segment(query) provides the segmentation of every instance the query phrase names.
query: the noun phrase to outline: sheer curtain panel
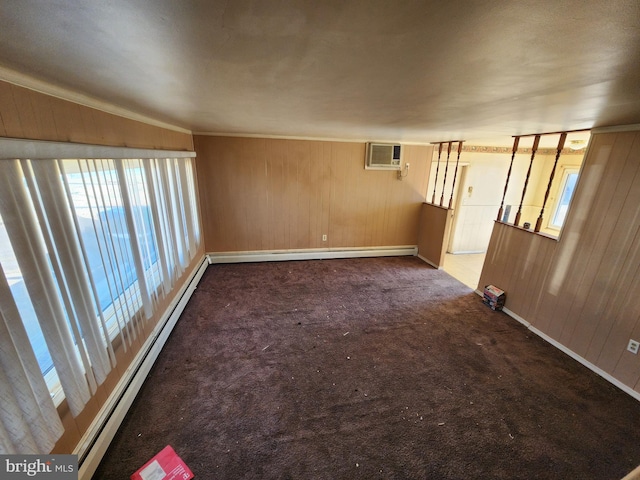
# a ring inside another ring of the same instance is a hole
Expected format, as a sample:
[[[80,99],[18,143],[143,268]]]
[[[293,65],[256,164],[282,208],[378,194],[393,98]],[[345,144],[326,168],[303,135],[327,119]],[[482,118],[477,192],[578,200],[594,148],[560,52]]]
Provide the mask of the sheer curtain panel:
[[[63,427],[42,375],[14,301],[4,272],[0,270],[0,439],[0,453],[48,452],[52,449],[56,441],[63,434]]]

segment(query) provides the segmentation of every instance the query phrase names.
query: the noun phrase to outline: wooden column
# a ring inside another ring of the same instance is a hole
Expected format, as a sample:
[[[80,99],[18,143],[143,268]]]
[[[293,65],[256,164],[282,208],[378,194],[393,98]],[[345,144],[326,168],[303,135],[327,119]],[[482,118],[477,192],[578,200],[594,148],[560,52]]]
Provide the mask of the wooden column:
[[[435,204],[435,198],[437,182],[439,169],[439,164],[441,156],[442,150],[442,142],[440,142],[439,145],[438,152],[438,156],[436,172],[436,176],[435,176],[433,192],[431,204]]]
[[[454,172],[454,177],[452,186],[451,191],[451,196],[450,196],[448,208],[451,209],[452,207],[452,201],[455,188],[456,181],[459,162],[460,156],[461,154],[463,141],[459,141],[458,144],[458,149],[455,169]]]
[[[443,206],[444,198],[444,192],[446,184],[446,180],[447,176],[448,166],[451,150],[452,142],[448,142],[447,155],[447,159],[445,168],[445,172],[443,182],[443,187],[440,202],[440,206],[442,207]]]
[[[508,171],[502,198],[497,217],[497,221],[501,223],[503,213],[504,203],[506,196],[510,179],[510,177],[515,156],[517,152],[520,137],[514,137],[514,142],[512,150],[512,155],[511,160]]]
[[[554,178],[557,165],[559,159],[566,140],[567,133],[563,132],[560,136],[554,163],[550,176],[544,198],[541,210],[535,226],[535,232],[540,232],[541,226],[543,219],[544,211],[548,198],[552,184]]]
[[[514,223],[515,226],[518,226],[520,220],[522,207],[524,200],[528,183],[530,176],[533,162],[536,154],[540,139],[541,135],[537,134],[534,139],[534,142],[532,148],[532,152],[528,170],[526,176],[521,199]]]

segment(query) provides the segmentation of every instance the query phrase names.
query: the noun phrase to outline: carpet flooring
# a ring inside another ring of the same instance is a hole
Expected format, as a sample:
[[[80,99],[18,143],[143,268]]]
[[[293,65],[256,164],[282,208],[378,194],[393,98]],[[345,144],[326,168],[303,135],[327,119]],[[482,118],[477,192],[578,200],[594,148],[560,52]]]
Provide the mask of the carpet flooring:
[[[171,445],[200,479],[619,479],[640,464],[640,403],[542,340],[502,312],[492,312],[470,288],[414,257],[380,258],[221,265],[209,266],[93,478],[98,479],[126,479],[164,446]]]

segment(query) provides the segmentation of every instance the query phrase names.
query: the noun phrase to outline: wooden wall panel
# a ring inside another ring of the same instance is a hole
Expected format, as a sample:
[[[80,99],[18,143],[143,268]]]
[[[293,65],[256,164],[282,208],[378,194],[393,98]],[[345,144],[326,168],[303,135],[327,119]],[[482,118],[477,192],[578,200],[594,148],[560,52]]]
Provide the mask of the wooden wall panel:
[[[47,95],[5,82],[0,81],[0,136],[13,138],[67,142],[113,146],[193,151],[193,140],[191,134],[151,125],[122,117]]]
[[[491,283],[507,292],[507,308],[530,322],[529,314],[536,305],[537,294],[547,275],[557,243],[555,239],[540,235],[536,235],[523,229],[506,224],[496,222],[492,234],[479,284],[482,287]]]
[[[411,163],[409,175],[400,182],[395,171],[377,171],[364,169],[365,147],[363,143],[200,136],[194,137],[206,248],[207,252],[253,251],[412,245],[417,245],[420,206],[424,200],[432,151],[432,146],[403,146],[404,160]]]
[[[17,138],[27,138],[23,132],[21,121],[20,122],[21,116],[14,100],[13,94],[14,88],[9,84],[0,83],[0,115],[3,121],[3,136]]]
[[[557,242],[507,225],[496,223],[480,283],[494,283],[507,291],[507,307],[565,347],[636,391],[640,391],[640,357],[625,350],[630,339],[640,340],[640,248],[640,131],[622,131],[594,134],[561,236]],[[529,275],[526,258],[535,253],[534,269]]]
[[[620,185],[624,168],[624,160],[627,156],[631,144],[623,145],[619,143],[607,167],[610,171],[608,175],[602,177],[597,193],[590,210],[588,219],[580,229],[571,231],[572,225],[568,225],[564,232],[580,236],[580,247],[575,252],[573,260],[568,264],[568,277],[572,279],[571,283],[562,287],[562,295],[555,295],[553,314],[564,321],[551,322],[546,333],[559,340],[568,346],[572,343],[577,323],[581,323],[581,329],[587,326],[580,317],[580,311],[601,265],[602,257],[615,219],[619,213],[617,203],[614,199],[616,192]],[[580,201],[582,191],[576,191],[576,201]],[[585,351],[575,352],[583,356]],[[563,331],[567,332],[564,336]]]
[[[429,203],[424,203],[421,207],[421,212],[419,226],[418,254],[430,264],[435,267],[439,268],[443,265],[446,252],[446,244],[450,233],[452,221],[452,210]]]
[[[527,262],[530,268],[525,268],[524,278],[528,281],[520,283],[523,292],[521,304],[519,308],[520,313],[523,318],[529,318],[536,307],[539,303],[540,298],[540,294],[533,294],[530,292],[541,292],[541,286],[547,277],[551,266],[554,253],[557,246],[557,242],[547,237],[535,235],[531,236],[533,244],[532,247],[527,253]]]
[[[608,194],[610,201],[607,209],[601,217],[591,219],[590,224],[596,226],[598,233],[594,237],[594,246],[584,273],[580,291],[576,293],[576,298],[585,300],[575,302],[568,314],[561,340],[577,353],[586,357],[588,348],[601,317],[610,315],[618,303],[610,304],[614,299],[627,289],[627,284],[619,285],[618,280],[625,270],[625,262],[629,260],[619,252],[629,252],[636,232],[628,227],[638,224],[638,218],[640,203],[638,196],[640,189],[632,189],[633,183],[640,184],[640,178],[637,174],[640,166],[640,142],[635,143],[635,151],[631,151],[630,137],[616,143],[621,148],[614,148],[612,154],[617,158],[626,158],[624,165],[620,168],[621,174],[616,183],[613,191]]]

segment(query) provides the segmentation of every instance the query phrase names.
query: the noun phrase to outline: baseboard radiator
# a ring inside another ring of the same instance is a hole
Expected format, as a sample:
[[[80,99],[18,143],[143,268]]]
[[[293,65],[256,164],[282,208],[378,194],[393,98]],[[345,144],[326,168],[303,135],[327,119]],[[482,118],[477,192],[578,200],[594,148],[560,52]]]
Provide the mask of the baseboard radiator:
[[[231,263],[260,262],[302,260],[336,259],[343,258],[358,258],[392,256],[417,256],[417,245],[404,246],[368,247],[344,248],[311,249],[289,250],[253,251],[223,252],[217,252],[207,253],[210,264]]]
[[[73,453],[79,456],[79,480],[90,480],[99,465],[111,442],[146,378],[173,329],[192,294],[209,264],[206,256],[191,274],[190,279],[182,288],[132,362],[87,432],[83,436]]]

